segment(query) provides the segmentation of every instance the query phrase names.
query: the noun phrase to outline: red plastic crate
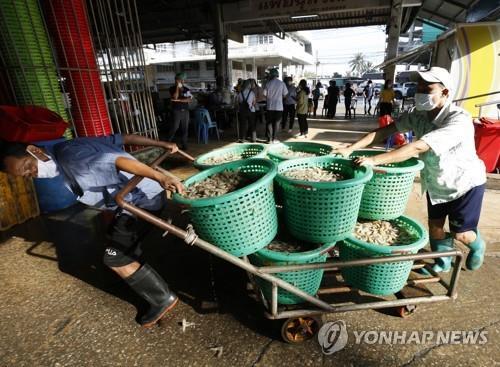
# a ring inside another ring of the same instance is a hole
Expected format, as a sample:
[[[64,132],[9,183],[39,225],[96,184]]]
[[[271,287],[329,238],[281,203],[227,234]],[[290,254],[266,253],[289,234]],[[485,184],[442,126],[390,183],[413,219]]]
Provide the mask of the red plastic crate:
[[[478,156],[484,161],[487,172],[494,172],[496,169],[500,169],[500,120],[482,118],[480,124],[474,124],[475,128],[475,143]]]
[[[4,105],[0,107],[0,138],[7,141],[28,143],[33,141],[57,139],[62,136],[68,125],[59,115],[46,108],[35,106],[12,106]]]

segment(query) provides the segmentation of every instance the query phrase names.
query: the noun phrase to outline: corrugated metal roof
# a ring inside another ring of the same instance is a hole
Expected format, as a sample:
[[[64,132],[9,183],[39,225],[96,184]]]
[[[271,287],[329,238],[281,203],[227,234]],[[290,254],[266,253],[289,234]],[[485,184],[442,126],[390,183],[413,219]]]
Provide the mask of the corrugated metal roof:
[[[469,9],[473,3],[477,2],[477,0],[424,0],[422,6],[419,11],[417,16],[427,19],[447,27],[451,27],[458,23],[462,23],[466,21],[467,9]]]

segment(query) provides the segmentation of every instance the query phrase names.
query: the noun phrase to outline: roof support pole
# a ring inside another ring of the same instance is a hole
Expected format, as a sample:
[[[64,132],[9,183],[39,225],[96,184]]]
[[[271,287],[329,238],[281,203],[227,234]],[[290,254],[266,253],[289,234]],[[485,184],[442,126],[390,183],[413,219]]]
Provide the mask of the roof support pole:
[[[231,82],[229,76],[228,45],[228,41],[226,29],[223,18],[222,9],[222,4],[218,1],[212,1],[212,8],[214,23],[214,43],[216,56],[215,67],[217,88],[224,90],[228,89]]]
[[[392,0],[391,13],[389,23],[387,26],[387,31],[388,37],[386,49],[386,60],[390,60],[397,56],[398,48],[399,37],[401,29],[402,13],[402,0]],[[392,63],[384,68],[385,79],[388,80],[394,81],[396,65]]]

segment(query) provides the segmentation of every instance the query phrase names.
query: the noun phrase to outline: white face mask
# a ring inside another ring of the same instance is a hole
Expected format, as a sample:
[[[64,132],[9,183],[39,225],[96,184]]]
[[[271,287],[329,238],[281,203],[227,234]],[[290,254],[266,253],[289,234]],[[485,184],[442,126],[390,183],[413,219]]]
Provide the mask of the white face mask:
[[[57,166],[53,160],[49,158],[46,162],[41,160],[34,154],[28,150],[26,151],[37,160],[37,178],[53,178],[59,175],[60,174],[58,170]]]
[[[37,164],[38,172],[37,178],[53,178],[59,175],[59,172],[57,167],[54,161],[53,160],[49,160],[45,162],[38,160],[38,166]]]
[[[184,87],[183,86],[183,85],[180,81],[178,84],[179,89],[180,88]]]
[[[434,94],[415,93],[415,106],[418,111],[430,111],[434,109],[437,105],[437,104],[433,99]]]

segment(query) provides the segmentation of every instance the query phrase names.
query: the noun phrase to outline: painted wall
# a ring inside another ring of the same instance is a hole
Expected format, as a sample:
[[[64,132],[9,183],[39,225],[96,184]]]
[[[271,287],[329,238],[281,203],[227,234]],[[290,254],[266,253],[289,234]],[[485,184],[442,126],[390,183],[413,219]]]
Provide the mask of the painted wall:
[[[487,23],[483,25],[479,24],[471,26],[459,26],[453,37],[454,46],[441,44],[439,52],[451,54],[451,72],[455,85],[453,98],[458,99],[492,92],[500,91],[500,24]],[[489,95],[457,103],[463,108],[467,110],[474,116],[478,116],[479,108],[474,105],[493,101],[500,100],[500,94]],[[497,109],[496,104],[482,108],[482,116],[497,118]],[[446,56],[441,56],[442,60]]]

